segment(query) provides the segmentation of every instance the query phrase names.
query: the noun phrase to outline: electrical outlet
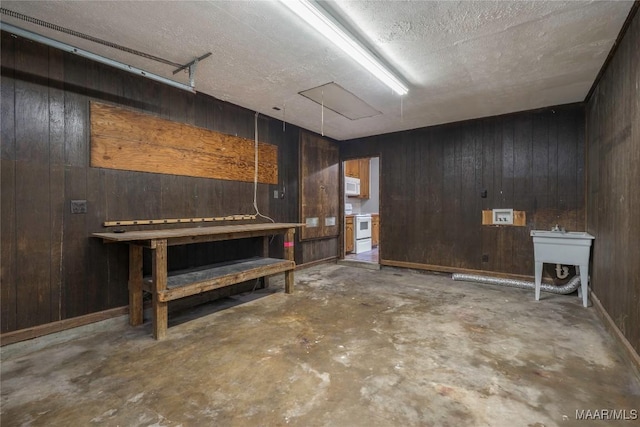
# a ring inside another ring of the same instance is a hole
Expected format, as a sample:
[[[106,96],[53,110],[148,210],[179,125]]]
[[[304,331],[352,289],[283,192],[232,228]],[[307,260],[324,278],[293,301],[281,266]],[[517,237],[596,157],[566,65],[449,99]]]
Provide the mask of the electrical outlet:
[[[87,213],[87,201],[85,200],[71,200],[71,213],[74,214],[82,214]]]
[[[274,190],[273,193],[273,197],[274,199],[278,199],[279,197],[279,192],[278,190]]]
[[[482,262],[488,262],[489,260],[489,256],[487,254],[483,254],[482,257]]]
[[[487,198],[487,190],[485,189],[486,190],[482,190],[480,195],[482,199],[483,198]]]

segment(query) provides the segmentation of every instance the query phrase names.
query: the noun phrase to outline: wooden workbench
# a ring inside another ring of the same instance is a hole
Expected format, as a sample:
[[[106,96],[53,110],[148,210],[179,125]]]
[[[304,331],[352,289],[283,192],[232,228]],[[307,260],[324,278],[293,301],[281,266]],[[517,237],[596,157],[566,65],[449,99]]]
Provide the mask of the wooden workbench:
[[[93,233],[92,236],[101,239],[106,243],[125,243],[129,245],[129,293],[130,325],[135,326],[143,323],[143,289],[152,292],[153,312],[153,334],[156,339],[163,339],[167,333],[168,301],[257,278],[264,277],[281,272],[285,272],[285,293],[292,293],[294,286],[294,239],[295,228],[304,224],[292,223],[261,223],[252,224],[132,231],[120,233],[112,232]],[[213,266],[177,274],[167,275],[167,247],[170,246],[258,237],[263,237],[263,256]],[[268,258],[269,237],[277,234],[285,234],[284,259]],[[143,247],[152,250],[152,277],[145,283],[143,275]]]

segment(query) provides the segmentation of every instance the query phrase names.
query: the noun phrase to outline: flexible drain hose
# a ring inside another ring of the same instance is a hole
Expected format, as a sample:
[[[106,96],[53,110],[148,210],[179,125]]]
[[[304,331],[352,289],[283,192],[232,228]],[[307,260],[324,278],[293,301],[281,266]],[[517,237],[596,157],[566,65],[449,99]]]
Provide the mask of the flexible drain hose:
[[[499,285],[523,289],[535,290],[535,283],[519,280],[502,278],[498,278],[478,275],[456,273],[452,274],[452,279],[455,280],[481,283]],[[541,291],[557,294],[568,294],[574,292],[579,288],[581,283],[580,276],[576,275],[565,284],[560,286],[543,283],[541,285]]]

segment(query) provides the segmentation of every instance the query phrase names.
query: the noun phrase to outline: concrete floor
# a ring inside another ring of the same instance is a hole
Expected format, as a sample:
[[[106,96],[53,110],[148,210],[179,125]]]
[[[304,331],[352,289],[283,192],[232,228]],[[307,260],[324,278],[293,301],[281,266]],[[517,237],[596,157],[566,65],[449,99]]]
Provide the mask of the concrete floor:
[[[151,339],[149,322],[138,328],[127,327],[121,318],[118,325],[36,349],[37,344],[2,347],[1,426],[215,426],[519,426],[612,425],[610,421],[576,421],[576,410],[625,410],[640,409],[640,384],[591,308],[582,308],[578,297],[544,294],[544,299],[536,303],[532,291],[450,281],[449,277],[388,268],[376,271],[331,264],[296,272],[297,289],[293,295],[284,295],[282,278],[272,280],[271,288],[171,315],[167,340],[158,342]],[[614,421],[615,425],[639,425],[637,421]]]

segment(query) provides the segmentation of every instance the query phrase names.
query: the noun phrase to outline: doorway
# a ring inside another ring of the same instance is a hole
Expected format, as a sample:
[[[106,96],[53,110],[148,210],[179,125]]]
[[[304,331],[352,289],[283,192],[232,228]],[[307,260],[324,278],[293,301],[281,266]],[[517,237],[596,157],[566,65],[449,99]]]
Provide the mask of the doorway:
[[[380,164],[379,157],[370,157],[344,161],[343,166],[345,186],[344,197],[345,214],[344,245],[344,260],[350,263],[379,264],[380,240]]]

